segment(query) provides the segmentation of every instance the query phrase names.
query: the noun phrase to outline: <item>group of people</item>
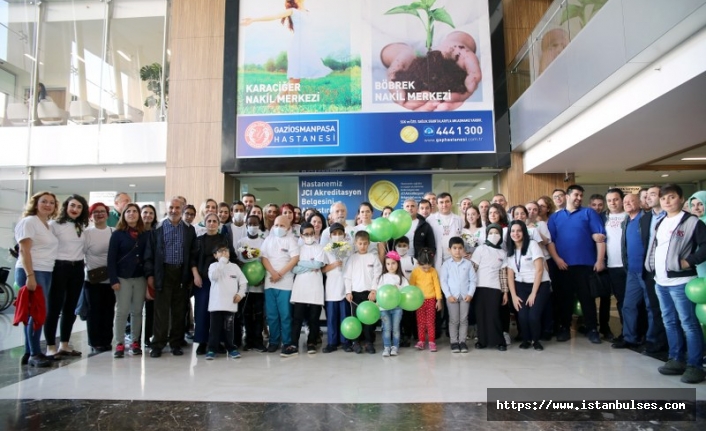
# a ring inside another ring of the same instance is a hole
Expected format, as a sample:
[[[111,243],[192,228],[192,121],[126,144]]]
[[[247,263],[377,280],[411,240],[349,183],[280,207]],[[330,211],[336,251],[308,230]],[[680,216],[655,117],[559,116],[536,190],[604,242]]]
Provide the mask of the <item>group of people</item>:
[[[247,193],[231,205],[208,199],[198,209],[179,196],[169,199],[167,217],[157,223],[157,212],[149,205],[138,208],[125,193],[117,193],[112,211],[103,203],[88,206],[83,196],[71,195],[60,208],[53,193],[41,192],[32,196],[15,231],[20,250],[15,279],[31,294],[46,293],[46,313],[33,312],[25,322],[26,353],[22,361],[32,366],[47,366],[57,357],[81,355],[68,345],[80,296],[86,301],[89,345],[97,352],[114,350],[115,358],[140,354],[146,345],[156,359],[168,344],[173,355],[182,355],[193,295],[193,338],[197,355],[240,357],[239,350],[279,353],[285,357],[298,355],[303,324],[309,326],[305,352],[315,354],[320,337],[319,318],[325,306],[327,341],[321,352],[375,353],[376,326],[364,324],[359,338],[345,339],[340,325],[363,301],[375,301],[380,286],[419,286],[425,298],[420,308],[412,313],[398,308],[381,310],[383,357],[397,357],[402,346],[437,352],[436,339],[446,332],[452,353],[468,353],[469,326],[475,330],[475,348],[508,349],[511,315],[516,314],[519,348],[543,350],[542,340],[568,341],[576,300],[583,310],[581,330],[592,343],[601,343],[601,334],[615,349],[643,346],[648,354],[667,351],[670,359],[658,372],[682,375],[682,381],[693,384],[704,380],[702,330],[684,292],[686,283],[697,276],[697,267],[706,260],[706,226],[703,222],[705,193],[695,195],[685,203],[696,216],[681,209],[684,202],[681,187],[670,185],[652,187],[637,195],[610,188],[605,196],[592,195],[590,208],[582,206],[584,189],[577,185],[511,208],[502,193],[475,205],[468,197],[460,201],[456,215],[450,193],[428,194],[418,202],[409,198],[402,204],[413,220],[407,234],[387,242],[373,242],[367,230],[375,210],[369,202],[359,203],[353,225],[348,225],[348,208],[341,202],[333,203],[327,216],[312,208],[302,210],[290,204],[258,206],[255,196]],[[611,294],[616,297],[623,333],[615,338],[609,327]],[[265,273],[263,281],[251,284],[244,273],[252,261],[261,261]],[[48,346],[44,354],[38,345],[43,323]],[[125,327],[129,315],[131,343],[125,344]],[[61,315],[60,342],[56,347],[56,325]],[[143,308],[146,320],[144,339],[142,335]],[[392,208],[381,211],[387,218]]]

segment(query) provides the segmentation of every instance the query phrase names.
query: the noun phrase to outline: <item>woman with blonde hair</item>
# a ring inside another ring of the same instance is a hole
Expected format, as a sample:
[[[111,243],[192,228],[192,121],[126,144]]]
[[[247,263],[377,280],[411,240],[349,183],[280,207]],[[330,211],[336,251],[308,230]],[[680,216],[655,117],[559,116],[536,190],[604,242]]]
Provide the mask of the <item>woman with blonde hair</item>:
[[[19,245],[19,255],[15,269],[15,279],[17,284],[25,287],[30,292],[37,292],[41,294],[51,286],[52,275],[58,249],[58,240],[52,232],[48,223],[50,219],[56,217],[58,210],[56,196],[52,193],[43,191],[35,194],[31,197],[23,213],[22,218],[15,228],[15,239]],[[35,323],[31,316],[24,327],[25,343],[25,352],[21,361],[22,365],[28,364],[34,367],[50,367],[50,360],[41,352],[40,341],[43,327]]]

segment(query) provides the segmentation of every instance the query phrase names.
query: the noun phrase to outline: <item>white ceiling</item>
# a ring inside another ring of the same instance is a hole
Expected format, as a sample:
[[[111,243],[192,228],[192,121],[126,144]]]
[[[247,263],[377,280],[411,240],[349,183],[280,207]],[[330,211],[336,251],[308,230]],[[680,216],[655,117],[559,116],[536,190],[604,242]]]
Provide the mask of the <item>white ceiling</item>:
[[[577,181],[584,183],[612,184],[621,183],[688,182],[698,181],[706,179],[706,170],[665,171],[626,171],[631,168],[660,159],[670,154],[701,144],[706,144],[706,72],[676,88],[549,160],[532,172],[576,172]],[[672,162],[684,165],[690,164],[680,160],[682,155],[668,159]],[[706,150],[701,150],[700,154],[706,155]],[[670,177],[661,177],[666,173]]]

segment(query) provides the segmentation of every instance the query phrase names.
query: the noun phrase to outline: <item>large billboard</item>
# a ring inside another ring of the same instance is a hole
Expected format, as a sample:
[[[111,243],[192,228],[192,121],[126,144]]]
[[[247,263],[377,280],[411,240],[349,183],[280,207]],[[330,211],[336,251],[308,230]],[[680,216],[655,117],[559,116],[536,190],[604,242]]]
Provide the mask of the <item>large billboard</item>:
[[[240,0],[238,29],[235,158],[329,157],[348,156],[495,153],[491,56],[487,0],[423,0],[407,3],[397,0],[338,1],[334,0]]]

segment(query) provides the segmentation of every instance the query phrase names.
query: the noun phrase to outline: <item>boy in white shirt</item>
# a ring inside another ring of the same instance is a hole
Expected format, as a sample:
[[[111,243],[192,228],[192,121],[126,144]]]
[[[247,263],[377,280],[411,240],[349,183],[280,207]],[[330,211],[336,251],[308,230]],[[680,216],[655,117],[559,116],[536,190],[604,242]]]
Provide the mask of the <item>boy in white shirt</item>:
[[[330,353],[336,351],[340,344],[345,352],[353,352],[351,342],[344,337],[340,332],[340,326],[343,320],[351,315],[351,310],[350,305],[345,299],[346,293],[344,279],[344,268],[348,260],[347,256],[338,255],[333,251],[325,253],[327,265],[322,268],[322,272],[326,274],[325,289],[325,298],[327,322],[327,344],[322,350],[323,353]],[[339,223],[333,223],[328,230],[329,234],[330,242],[343,242],[347,241],[345,231],[345,227]],[[324,247],[328,244],[321,243]]]
[[[297,238],[288,234],[290,226],[288,218],[279,215],[275,220],[268,236],[263,243],[261,253],[263,265],[267,272],[265,279],[265,308],[270,335],[269,341],[268,352],[273,353],[277,351],[281,342],[286,346],[291,345],[291,320],[290,301],[294,278],[292,271],[299,259],[299,248]]]
[[[240,354],[233,343],[234,336],[235,314],[238,310],[238,304],[245,295],[247,288],[247,280],[238,266],[229,261],[230,256],[228,244],[221,244],[215,248],[214,255],[218,261],[209,265],[208,274],[211,284],[208,308],[210,315],[210,324],[208,347],[205,360],[214,360],[221,337],[221,331],[225,326],[225,343],[229,358],[240,358]]]
[[[357,252],[349,258],[345,269],[344,278],[346,293],[346,299],[353,304],[352,315],[356,314],[357,305],[367,300],[375,301],[375,294],[377,287],[377,281],[382,273],[382,266],[379,258],[376,253],[368,253],[368,249],[370,242],[369,234],[365,231],[357,231],[354,239]],[[358,340],[354,342],[353,349],[357,354],[362,353],[361,340],[365,342],[365,351],[370,354],[375,354],[376,352],[373,346],[375,326],[363,324],[363,331],[362,335]]]

